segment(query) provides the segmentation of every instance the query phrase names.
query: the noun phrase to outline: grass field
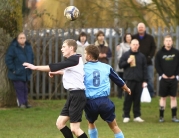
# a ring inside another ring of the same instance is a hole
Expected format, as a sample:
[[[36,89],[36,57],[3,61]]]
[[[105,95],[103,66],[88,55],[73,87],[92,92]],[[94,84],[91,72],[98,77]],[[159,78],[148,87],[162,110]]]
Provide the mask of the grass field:
[[[34,108],[26,109],[13,108],[7,109],[0,109],[0,138],[63,138],[63,137],[56,127],[55,123],[60,111],[64,104],[66,100],[44,100],[40,101],[36,100],[37,101],[30,101]],[[167,99],[167,106],[165,112],[165,123],[158,123],[158,102],[159,98],[153,98],[151,103],[142,103],[141,112],[142,110],[142,118],[146,121],[143,123],[139,123],[133,122],[133,117],[129,123],[125,124],[122,121],[122,108],[123,100],[119,100],[118,98],[110,98],[115,103],[116,107],[116,118],[119,126],[122,130],[126,138],[179,138],[179,123],[175,123],[171,122],[171,112],[169,104],[169,99]],[[98,128],[99,134],[99,138],[114,138],[113,134],[104,121],[99,118],[96,122]],[[83,114],[83,119],[81,127],[87,134],[87,122]],[[133,116],[132,112],[130,116]]]

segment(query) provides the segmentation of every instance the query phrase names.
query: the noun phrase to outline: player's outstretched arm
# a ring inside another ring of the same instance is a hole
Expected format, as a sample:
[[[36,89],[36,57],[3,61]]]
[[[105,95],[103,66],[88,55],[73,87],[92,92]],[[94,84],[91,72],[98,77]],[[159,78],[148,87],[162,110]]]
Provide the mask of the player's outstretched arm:
[[[63,70],[58,70],[60,71],[53,72],[49,72],[49,77],[53,78],[52,77],[55,75],[59,75],[57,74],[63,75],[64,74]]]
[[[131,91],[127,86],[126,84],[121,88],[130,95],[131,95]]]
[[[50,71],[50,69],[48,65],[40,66],[36,66],[32,64],[26,62],[22,64],[24,65],[22,66],[26,66],[24,67],[32,70],[35,70],[48,72]]]

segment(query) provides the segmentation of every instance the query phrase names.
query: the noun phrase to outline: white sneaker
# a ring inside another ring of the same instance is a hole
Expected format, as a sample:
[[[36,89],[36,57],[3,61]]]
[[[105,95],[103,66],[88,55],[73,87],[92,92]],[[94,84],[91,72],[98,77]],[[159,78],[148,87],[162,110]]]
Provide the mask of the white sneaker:
[[[134,122],[144,122],[144,120],[139,117],[135,117],[137,118],[134,118]]]
[[[123,123],[128,123],[130,120],[131,119],[126,117],[123,119]]]

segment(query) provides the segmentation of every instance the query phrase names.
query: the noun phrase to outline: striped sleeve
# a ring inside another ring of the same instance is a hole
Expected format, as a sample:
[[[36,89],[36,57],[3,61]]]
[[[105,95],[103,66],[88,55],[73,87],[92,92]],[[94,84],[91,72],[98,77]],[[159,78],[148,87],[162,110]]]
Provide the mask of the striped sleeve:
[[[119,87],[125,86],[124,85],[125,83],[118,75],[113,69],[111,66],[110,71],[110,72],[109,76],[112,81]]]

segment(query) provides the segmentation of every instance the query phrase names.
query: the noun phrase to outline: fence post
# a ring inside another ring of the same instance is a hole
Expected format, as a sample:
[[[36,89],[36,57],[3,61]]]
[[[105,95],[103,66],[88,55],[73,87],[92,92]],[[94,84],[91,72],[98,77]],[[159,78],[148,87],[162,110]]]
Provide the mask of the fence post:
[[[37,31],[38,37],[35,37],[38,39],[36,49],[36,64],[39,65],[40,63],[40,48],[41,36],[40,38],[39,33],[41,32]],[[36,73],[36,83],[37,81],[36,86],[36,94],[37,92],[36,98],[39,99],[40,91],[39,83],[40,81],[39,76],[40,74],[38,70]]]
[[[179,26],[177,26],[176,29],[176,48],[179,49]]]
[[[159,26],[158,31],[157,38],[158,36],[157,43],[157,52],[160,48],[161,42],[162,31],[161,33],[161,28]],[[156,84],[157,82],[156,88],[157,92],[156,93],[158,96],[159,92],[159,82],[158,77],[159,77],[157,72],[156,77]]]

